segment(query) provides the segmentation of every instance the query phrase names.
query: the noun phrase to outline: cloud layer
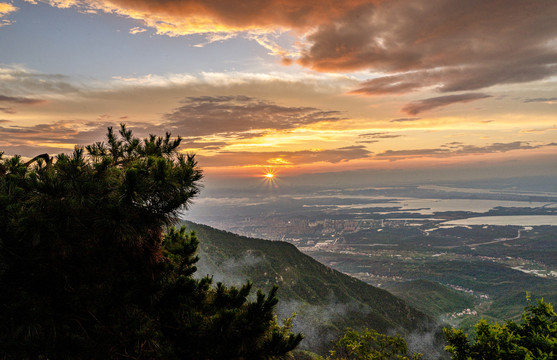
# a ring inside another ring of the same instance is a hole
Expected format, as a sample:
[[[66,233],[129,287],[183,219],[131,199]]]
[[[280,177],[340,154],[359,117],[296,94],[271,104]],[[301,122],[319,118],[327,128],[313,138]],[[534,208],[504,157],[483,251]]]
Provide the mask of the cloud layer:
[[[427,111],[446,106],[451,104],[458,103],[466,103],[477,100],[491,97],[492,96],[480,93],[466,93],[468,94],[450,95],[430,98],[409,103],[405,105],[402,109],[402,111],[410,115],[416,115],[422,112]]]
[[[201,156],[200,161],[207,166],[229,166],[233,164],[236,166],[243,166],[266,165],[270,166],[293,165],[301,165],[321,162],[336,163],[357,159],[361,159],[368,158],[372,153],[363,146],[359,145],[356,145],[333,149],[319,150],[284,151],[262,152],[237,152],[225,151],[219,152],[216,156],[206,157]]]
[[[321,122],[337,121],[343,119],[339,111],[324,111],[311,107],[290,107],[278,105],[271,102],[247,96],[201,96],[199,97],[188,97],[182,101],[182,105],[164,116],[166,125],[178,129],[179,133],[194,137],[217,134],[228,138],[253,137],[262,135],[269,130],[286,130]]]
[[[393,161],[410,158],[433,157],[447,157],[469,155],[477,155],[493,153],[502,153],[515,150],[530,150],[557,146],[557,143],[554,142],[542,144],[533,144],[523,141],[516,141],[507,143],[494,143],[481,146],[463,144],[459,142],[448,143],[437,148],[416,149],[402,150],[388,150],[375,155],[379,158],[386,158]]]
[[[363,83],[356,93],[375,95],[409,92],[431,87],[443,92],[478,90],[495,85],[528,82],[547,78],[557,73],[557,25],[557,1],[493,0],[416,0],[412,1],[336,0],[316,2],[312,0],[252,0],[230,1],[172,0],[157,1],[145,0],[42,0],[58,7],[76,7],[82,11],[114,13],[142,21],[144,26],[130,29],[131,33],[143,32],[146,28],[154,28],[158,34],[173,36],[205,33],[209,44],[214,39],[228,39],[238,34],[257,41],[275,54],[288,57],[283,60],[287,64],[296,61],[303,66],[319,71],[333,72],[372,71],[378,75]],[[294,46],[283,49],[272,35],[285,32],[295,37]]]
[[[5,66],[0,63],[0,101],[8,101],[21,103],[21,99],[27,97],[31,94],[38,96],[45,94],[52,95],[79,91],[76,87],[68,82],[68,77],[58,74],[43,74],[31,71],[21,67],[15,66]]]
[[[27,98],[23,97],[17,97],[2,95],[0,93],[0,104],[21,105],[34,105],[46,102],[40,99]],[[12,107],[0,106],[0,112],[8,114],[15,114],[16,110]]]
[[[557,50],[556,46],[557,28],[554,24],[557,17],[557,3],[544,1],[527,2],[518,0],[462,1],[421,0],[413,1],[394,0],[375,5],[364,5],[356,12],[348,13],[341,19],[319,27],[317,31],[308,37],[310,45],[304,49],[300,62],[304,65],[320,71],[341,71],[370,70],[385,74],[365,82],[356,92],[374,95],[409,92],[426,87],[434,87],[442,91],[475,90],[499,84],[518,83],[547,78],[557,72]]]

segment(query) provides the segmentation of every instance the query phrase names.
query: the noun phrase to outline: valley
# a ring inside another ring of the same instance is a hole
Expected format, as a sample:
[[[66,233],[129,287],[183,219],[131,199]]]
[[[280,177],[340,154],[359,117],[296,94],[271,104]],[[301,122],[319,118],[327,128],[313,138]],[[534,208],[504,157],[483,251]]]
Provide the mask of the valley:
[[[496,321],[518,317],[526,303],[526,294],[557,304],[557,193],[550,191],[478,188],[427,185],[422,186],[383,187],[336,190],[322,190],[301,194],[276,194],[251,198],[249,204],[244,205],[240,202],[231,213],[225,204],[202,219],[193,214],[193,221],[203,221],[209,225],[246,236],[288,242],[325,265],[377,287],[385,289],[402,298],[411,305],[442,322],[467,329],[480,318]]]

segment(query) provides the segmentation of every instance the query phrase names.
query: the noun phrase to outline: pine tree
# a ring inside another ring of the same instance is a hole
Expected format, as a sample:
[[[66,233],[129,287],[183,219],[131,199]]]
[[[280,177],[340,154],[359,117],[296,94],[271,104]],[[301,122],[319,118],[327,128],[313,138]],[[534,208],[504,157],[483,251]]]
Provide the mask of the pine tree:
[[[172,138],[170,134],[138,139],[123,124],[118,135],[109,127],[106,141],[75,149],[72,155],[59,154],[52,159],[44,153],[25,163],[20,157],[0,157],[0,324],[0,357],[7,359],[113,359],[121,358],[163,359],[263,359],[289,352],[300,342],[301,336],[286,332],[273,322],[273,313],[276,303],[275,288],[266,296],[260,293],[254,302],[247,301],[252,285],[247,284],[239,289],[218,284],[214,288],[210,278],[194,280],[197,239],[183,229],[171,229],[180,211],[187,208],[199,192],[202,175],[193,155],[182,155],[177,151],[182,138]]]

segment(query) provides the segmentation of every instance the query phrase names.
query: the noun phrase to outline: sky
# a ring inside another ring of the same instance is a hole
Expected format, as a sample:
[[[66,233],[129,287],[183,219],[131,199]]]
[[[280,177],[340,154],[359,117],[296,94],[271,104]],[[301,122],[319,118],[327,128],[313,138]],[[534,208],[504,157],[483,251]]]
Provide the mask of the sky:
[[[104,139],[107,127],[124,123],[139,136],[169,132],[183,137],[181,151],[195,154],[207,178],[224,180],[258,177],[271,170],[281,177],[343,173],[348,177],[392,171],[445,170],[456,177],[489,176],[557,175],[557,0],[329,0],[325,1],[305,0],[0,0],[0,151],[29,157],[42,153],[56,154]]]

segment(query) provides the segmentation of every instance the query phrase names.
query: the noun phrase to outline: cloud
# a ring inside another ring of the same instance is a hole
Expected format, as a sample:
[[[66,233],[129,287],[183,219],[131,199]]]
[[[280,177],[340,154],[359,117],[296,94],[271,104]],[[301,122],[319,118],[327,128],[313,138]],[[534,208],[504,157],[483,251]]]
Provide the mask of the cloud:
[[[543,79],[557,74],[557,51],[555,44],[557,29],[554,24],[557,13],[557,2],[526,2],[519,0],[459,1],[419,0],[410,2],[401,0],[359,6],[357,11],[350,12],[321,26],[307,37],[307,45],[302,51],[299,63],[319,71],[346,71],[369,70],[383,75],[364,83],[355,92],[374,95],[388,93],[400,93],[414,91],[425,87],[434,86],[443,91],[475,90],[499,84],[518,83]]]
[[[557,130],[557,126],[554,125],[553,127],[540,128],[534,129],[526,129],[519,131],[522,133],[544,133],[550,131],[555,131]]]
[[[16,66],[2,66],[0,63],[0,94],[7,99],[16,99],[24,97],[40,95],[46,94],[50,95],[57,94],[62,94],[79,91],[80,90],[69,82],[69,78],[63,75],[55,74],[45,74],[34,72],[24,68]],[[21,100],[25,102],[27,100]]]
[[[9,3],[2,3],[4,2],[0,3],[0,16],[3,16],[16,11],[19,9],[13,5]]]
[[[43,100],[30,98],[20,97],[15,97],[3,95],[0,95],[0,103],[9,103],[19,105],[33,105],[40,104],[46,102]],[[0,107],[0,112],[8,114],[15,114],[17,111],[12,107]]]
[[[477,100],[491,97],[492,96],[480,93],[468,93],[466,94],[450,95],[431,98],[426,99],[412,102],[407,104],[403,106],[402,111],[410,115],[416,115],[424,111],[432,110],[440,107],[444,107],[456,103],[465,103]]]
[[[39,153],[57,154],[63,152],[67,153],[73,151],[74,145],[86,145],[105,140],[108,127],[113,127],[116,131],[120,126],[109,118],[105,118],[100,120],[92,121],[70,120],[61,120],[50,123],[42,123],[31,126],[26,126],[16,125],[17,121],[0,120],[0,151],[10,154],[17,154],[25,156],[33,156]],[[127,127],[133,131],[135,136],[142,138],[147,136],[149,133],[162,134],[165,129],[150,124],[139,122],[135,122]]]
[[[380,141],[379,139],[387,139],[396,138],[404,136],[404,135],[399,134],[395,134],[387,132],[374,132],[372,133],[367,133],[358,135],[358,137],[368,139],[366,140],[362,140],[356,141],[356,143],[361,144],[371,144],[376,143]]]
[[[45,102],[44,100],[38,99],[19,97],[15,97],[3,95],[0,95],[0,102],[6,102],[18,104],[31,105],[39,104]]]
[[[49,141],[64,142],[65,138],[70,142],[75,141],[74,137],[78,132],[76,124],[70,121],[60,121],[50,124],[40,124],[28,127],[16,125],[4,126],[0,126],[0,138],[13,144],[20,142],[25,142],[25,143],[38,141],[42,142]]]
[[[107,126],[114,126],[115,124],[107,122],[86,122],[71,120],[64,120],[51,123],[44,123],[31,126],[27,126],[15,125],[16,121],[5,121],[6,125],[0,125],[0,137],[2,145],[11,147],[24,146],[34,147],[33,153],[44,150],[50,147],[50,144],[58,144],[57,149],[71,150],[75,144],[86,145],[103,139],[107,131]],[[134,130],[136,126],[134,123]]]
[[[266,30],[279,28],[290,29],[307,29],[323,23],[332,17],[338,17],[370,0],[335,0],[324,2],[317,2],[310,0],[276,0],[262,1],[258,0],[228,1],[178,0],[157,1],[141,0],[43,0],[42,1],[61,8],[75,7],[84,12],[97,11],[113,13],[143,21],[145,25],[156,29],[158,33],[173,36],[206,33],[216,33],[255,30]]]
[[[339,111],[325,111],[310,107],[290,107],[277,105],[271,102],[247,96],[208,96],[188,97],[182,101],[182,105],[164,116],[166,125],[175,128],[180,133],[190,136],[200,136],[217,134],[231,138],[242,136],[247,138],[261,136],[268,130],[286,130],[321,122],[337,121],[343,119]]]
[[[543,65],[520,63],[519,59],[515,59],[504,62],[499,62],[495,65],[490,63],[483,64],[447,66],[432,70],[426,69],[378,77],[361,83],[360,87],[350,92],[354,94],[369,95],[373,96],[391,94],[403,94],[429,88],[442,92],[467,91],[480,89],[499,84],[519,83],[544,79],[557,73],[557,53],[551,64]],[[530,59],[535,62],[535,59]]]
[[[44,152],[55,154],[70,151],[76,143],[75,139],[79,132],[76,127],[72,122],[65,122],[61,121],[53,124],[40,124],[28,127],[17,125],[11,125],[15,122],[6,122],[7,125],[0,124],[0,152],[4,152],[12,155],[18,154],[19,155],[31,157]]]
[[[10,154],[16,154],[31,157],[39,153],[57,154],[63,152],[71,152],[75,144],[85,145],[104,139],[108,126],[118,127],[113,123],[96,121],[95,122],[61,121],[50,124],[40,124],[27,127],[16,125],[11,121],[3,120],[0,124],[0,151]],[[276,166],[309,164],[318,162],[337,163],[344,162],[355,159],[368,158],[372,153],[363,146],[347,146],[334,149],[314,150],[256,152],[246,151],[220,151],[214,156],[208,156],[200,153],[196,156],[203,167],[266,165]],[[185,149],[192,148],[204,150],[218,150],[227,145],[227,142],[206,140],[202,137],[195,137],[182,142],[181,148]],[[161,134],[161,127],[148,124],[135,123],[130,127],[138,137],[142,137],[150,133]]]
[[[557,103],[557,97],[552,97],[550,98],[529,98],[524,100],[523,102],[526,103],[533,103],[540,102],[544,103],[553,104]]]
[[[220,141],[205,141],[201,138],[188,138],[187,141],[182,141],[181,146],[182,148],[191,149],[214,150],[218,150],[228,145],[228,142]]]
[[[416,117],[412,117],[414,118],[399,118],[390,120],[389,122],[411,122],[420,120],[422,118]]]
[[[135,34],[142,33],[147,31],[147,29],[140,27],[135,27],[129,30],[130,35],[131,34]]]
[[[200,34],[208,35],[208,43],[227,39],[240,34],[256,41],[284,60],[285,65],[295,60],[303,66],[324,72],[372,71],[379,76],[364,83],[353,92],[372,95],[409,92],[432,86],[444,92],[477,90],[499,84],[520,83],[544,79],[557,74],[557,50],[555,46],[557,28],[554,24],[557,13],[557,1],[494,0],[474,1],[448,0],[393,0],[389,1],[369,0],[336,0],[316,2],[312,0],[255,0],[233,1],[171,0],[160,1],[140,0],[42,0],[54,6],[65,8],[73,6],[84,12],[107,12],[142,21],[144,27],[154,28],[158,34],[173,36]],[[294,45],[287,50],[278,44],[278,37],[286,33],[295,38]]]
[[[0,5],[0,27],[10,25],[14,22],[4,18],[7,16],[12,13],[17,11],[19,9],[10,3],[5,3],[1,2]]]
[[[357,135],[360,137],[368,138],[373,139],[380,139],[397,138],[402,136],[404,135],[390,133],[388,132],[376,132],[372,133],[368,133]]]
[[[284,151],[264,152],[241,152],[223,151],[214,156],[198,156],[200,163],[207,167],[220,166],[228,166],[232,165],[237,166],[270,165],[278,166],[279,165],[298,165],[315,163],[319,162],[338,163],[356,159],[368,158],[372,153],[363,146],[359,145],[355,145],[335,149],[319,150]]]
[[[230,34],[224,33],[225,34],[219,33],[215,33],[217,34],[208,34],[204,37],[206,37],[206,41],[202,43],[194,45],[194,47],[203,47],[209,44],[211,44],[217,42],[222,42],[233,38],[237,36],[236,35],[235,33]]]
[[[14,114],[17,112],[12,108],[4,107],[0,107],[0,112],[2,112],[8,114]]]
[[[447,157],[467,155],[477,155],[491,153],[501,153],[516,150],[529,150],[547,147],[557,146],[557,143],[553,142],[544,144],[532,145],[528,142],[518,141],[507,143],[497,143],[489,144],[484,146],[466,145],[459,142],[454,142],[442,145],[438,148],[415,149],[401,150],[388,150],[374,155],[379,158],[388,158],[392,161],[410,158],[423,157]]]

